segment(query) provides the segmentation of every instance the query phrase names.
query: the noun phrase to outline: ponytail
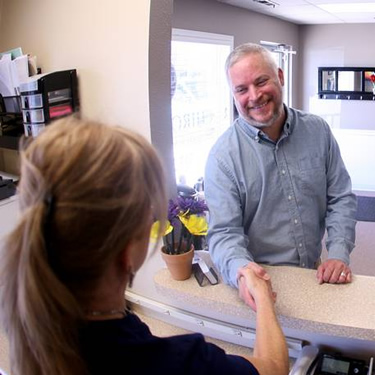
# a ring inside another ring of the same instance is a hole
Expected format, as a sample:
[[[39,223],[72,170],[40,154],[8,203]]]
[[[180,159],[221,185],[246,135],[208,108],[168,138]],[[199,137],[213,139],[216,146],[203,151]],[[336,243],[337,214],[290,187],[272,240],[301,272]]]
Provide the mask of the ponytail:
[[[47,375],[85,374],[85,368],[79,356],[78,339],[77,334],[78,330],[77,323],[82,318],[79,307],[75,299],[68,289],[59,281],[49,264],[44,234],[45,222],[48,217],[48,208],[43,200],[41,198],[24,211],[21,220],[13,232],[6,240],[1,256],[0,267],[0,273],[3,281],[1,287],[0,304],[2,325],[6,330],[11,344],[10,353],[11,375]]]

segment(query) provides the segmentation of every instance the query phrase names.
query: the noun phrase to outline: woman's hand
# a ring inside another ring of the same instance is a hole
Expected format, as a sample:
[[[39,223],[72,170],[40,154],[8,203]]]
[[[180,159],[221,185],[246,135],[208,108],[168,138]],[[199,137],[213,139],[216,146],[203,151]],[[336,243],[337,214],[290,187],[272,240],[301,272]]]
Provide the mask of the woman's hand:
[[[271,280],[269,275],[263,267],[254,262],[249,262],[246,266],[239,269],[238,272],[238,281],[239,295],[242,300],[247,304],[255,311],[257,311],[257,301],[261,298],[269,299],[274,303],[276,299],[276,293],[272,289]]]

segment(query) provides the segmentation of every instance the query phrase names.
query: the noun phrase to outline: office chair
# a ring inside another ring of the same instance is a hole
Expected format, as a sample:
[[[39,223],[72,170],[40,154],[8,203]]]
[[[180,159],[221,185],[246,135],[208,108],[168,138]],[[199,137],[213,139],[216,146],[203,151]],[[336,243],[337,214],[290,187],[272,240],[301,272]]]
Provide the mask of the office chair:
[[[375,196],[372,197],[368,196],[357,196],[357,207],[356,220],[359,221],[375,222]]]

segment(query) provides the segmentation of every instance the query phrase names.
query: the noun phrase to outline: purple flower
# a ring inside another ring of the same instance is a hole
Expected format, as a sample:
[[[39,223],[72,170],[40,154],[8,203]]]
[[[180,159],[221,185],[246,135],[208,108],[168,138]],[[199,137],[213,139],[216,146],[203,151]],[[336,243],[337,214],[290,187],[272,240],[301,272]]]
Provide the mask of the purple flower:
[[[179,225],[179,222],[178,215],[180,211],[180,209],[177,203],[172,200],[169,200],[168,209],[168,219],[172,226],[175,227]]]
[[[190,197],[178,197],[177,200],[177,205],[181,208],[179,209],[183,212],[189,211],[189,214],[203,215],[205,211],[209,211],[206,202],[203,200]]]
[[[184,197],[178,196],[176,200],[169,200],[168,207],[168,219],[171,225],[174,229],[169,233],[164,236],[163,240],[166,248],[166,252],[170,254],[179,254],[190,249],[191,243],[195,241],[195,237],[200,237],[192,235],[182,222],[178,216],[182,214],[187,216],[192,215],[204,215],[208,208],[204,200],[202,200],[192,197]],[[174,244],[177,244],[176,248]]]

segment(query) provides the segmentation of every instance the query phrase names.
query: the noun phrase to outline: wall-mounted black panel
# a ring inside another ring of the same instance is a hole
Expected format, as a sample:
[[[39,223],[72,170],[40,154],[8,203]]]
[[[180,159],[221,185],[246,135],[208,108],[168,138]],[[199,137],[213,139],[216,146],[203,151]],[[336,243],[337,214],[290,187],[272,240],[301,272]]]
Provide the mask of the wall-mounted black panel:
[[[370,100],[375,101],[375,67],[318,67],[318,97],[322,99],[358,100]]]

